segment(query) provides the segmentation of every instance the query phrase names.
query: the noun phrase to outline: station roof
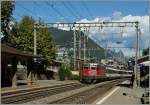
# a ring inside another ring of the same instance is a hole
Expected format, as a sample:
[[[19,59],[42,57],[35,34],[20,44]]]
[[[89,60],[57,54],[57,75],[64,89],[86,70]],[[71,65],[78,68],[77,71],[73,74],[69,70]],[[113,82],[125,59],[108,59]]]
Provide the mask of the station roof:
[[[146,61],[139,64],[143,64],[145,66],[149,66],[150,65],[150,61]]]
[[[138,63],[140,63],[144,62],[149,61],[149,55],[145,55],[147,56],[143,56],[139,58],[138,59]]]
[[[12,47],[10,47],[4,44],[1,44],[1,53],[4,54],[15,55],[27,57],[37,57],[39,56],[34,56],[33,53],[29,52],[22,51]]]

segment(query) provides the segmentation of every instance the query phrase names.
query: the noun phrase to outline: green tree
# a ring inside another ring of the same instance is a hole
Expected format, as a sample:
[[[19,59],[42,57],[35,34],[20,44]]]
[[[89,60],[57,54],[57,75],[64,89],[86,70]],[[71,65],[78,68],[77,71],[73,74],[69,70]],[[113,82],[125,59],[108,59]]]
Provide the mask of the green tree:
[[[56,55],[55,56],[56,50],[56,48],[55,43],[53,39],[52,35],[47,28],[41,28],[37,29],[37,44],[38,42],[37,47],[37,52],[38,54],[42,54],[44,58],[45,59],[49,61],[51,64],[52,59],[55,59]],[[45,23],[41,20],[40,19],[39,24],[44,25]]]
[[[149,48],[147,48],[148,49],[144,49],[142,52],[143,57],[144,55],[148,55],[149,51]]]
[[[9,38],[10,36],[9,32],[10,30],[9,25],[10,21],[14,18],[12,18],[12,13],[15,7],[15,5],[14,1],[1,1],[1,31],[4,36],[2,41],[5,42],[9,42],[7,41],[11,38]]]
[[[32,17],[26,16],[20,21],[20,22],[15,24],[13,28],[13,32],[12,32],[15,37],[16,44],[18,47],[20,49],[24,51],[34,52],[33,51],[33,37],[34,23],[34,19]]]
[[[16,44],[20,50],[26,51],[33,52],[34,40],[33,41],[34,37],[34,25],[35,21],[32,17],[26,16],[24,16],[22,20],[18,23],[15,24],[13,29],[14,31],[12,32],[15,37]],[[48,30],[49,29],[44,28],[40,28],[38,29],[37,30],[37,54],[42,54],[44,60],[46,60],[51,63],[53,58],[54,60],[55,58],[55,52],[56,52],[55,48],[55,44],[53,40],[52,35]],[[45,23],[40,23],[43,24]]]

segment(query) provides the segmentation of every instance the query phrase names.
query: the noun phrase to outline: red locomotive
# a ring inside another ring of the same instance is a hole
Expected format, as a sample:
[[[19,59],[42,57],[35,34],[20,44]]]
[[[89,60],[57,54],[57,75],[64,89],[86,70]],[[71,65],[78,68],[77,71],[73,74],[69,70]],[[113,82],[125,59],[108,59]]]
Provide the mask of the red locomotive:
[[[132,71],[121,70],[110,67],[107,66],[107,67],[104,65],[96,63],[85,63],[82,65],[82,69],[80,71],[80,81],[83,82],[94,83],[98,81],[102,81],[110,79],[113,79],[125,77],[130,77],[132,75]]]

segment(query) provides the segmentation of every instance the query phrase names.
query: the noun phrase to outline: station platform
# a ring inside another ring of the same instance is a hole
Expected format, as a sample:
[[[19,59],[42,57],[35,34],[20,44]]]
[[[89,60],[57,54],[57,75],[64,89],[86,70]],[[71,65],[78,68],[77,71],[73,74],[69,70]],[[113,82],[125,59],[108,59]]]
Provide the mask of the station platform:
[[[75,80],[74,81],[68,80],[63,81],[55,80],[38,80],[34,82],[32,86],[25,85],[21,85],[16,87],[5,87],[1,88],[1,93],[4,94],[2,93],[16,92],[14,91],[28,90],[38,88],[44,87],[48,87],[53,86],[67,84],[71,83],[75,83],[79,82]]]
[[[140,87],[134,88],[131,86],[130,85],[130,81],[128,80],[126,81],[125,81],[111,89],[111,90],[107,92],[93,103],[96,104],[120,104],[118,105],[123,104],[142,104],[141,102],[142,94],[146,93],[145,92],[145,89]]]

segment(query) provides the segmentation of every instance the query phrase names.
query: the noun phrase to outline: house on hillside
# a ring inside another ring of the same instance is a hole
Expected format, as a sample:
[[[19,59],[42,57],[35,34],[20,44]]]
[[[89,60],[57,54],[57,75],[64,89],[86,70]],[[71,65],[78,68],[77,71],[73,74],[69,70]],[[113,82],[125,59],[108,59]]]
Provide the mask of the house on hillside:
[[[69,55],[68,57],[69,52],[68,52],[67,48],[63,47],[62,48],[58,48],[57,51],[56,56],[57,54],[56,60],[59,61],[65,62],[69,60]]]

